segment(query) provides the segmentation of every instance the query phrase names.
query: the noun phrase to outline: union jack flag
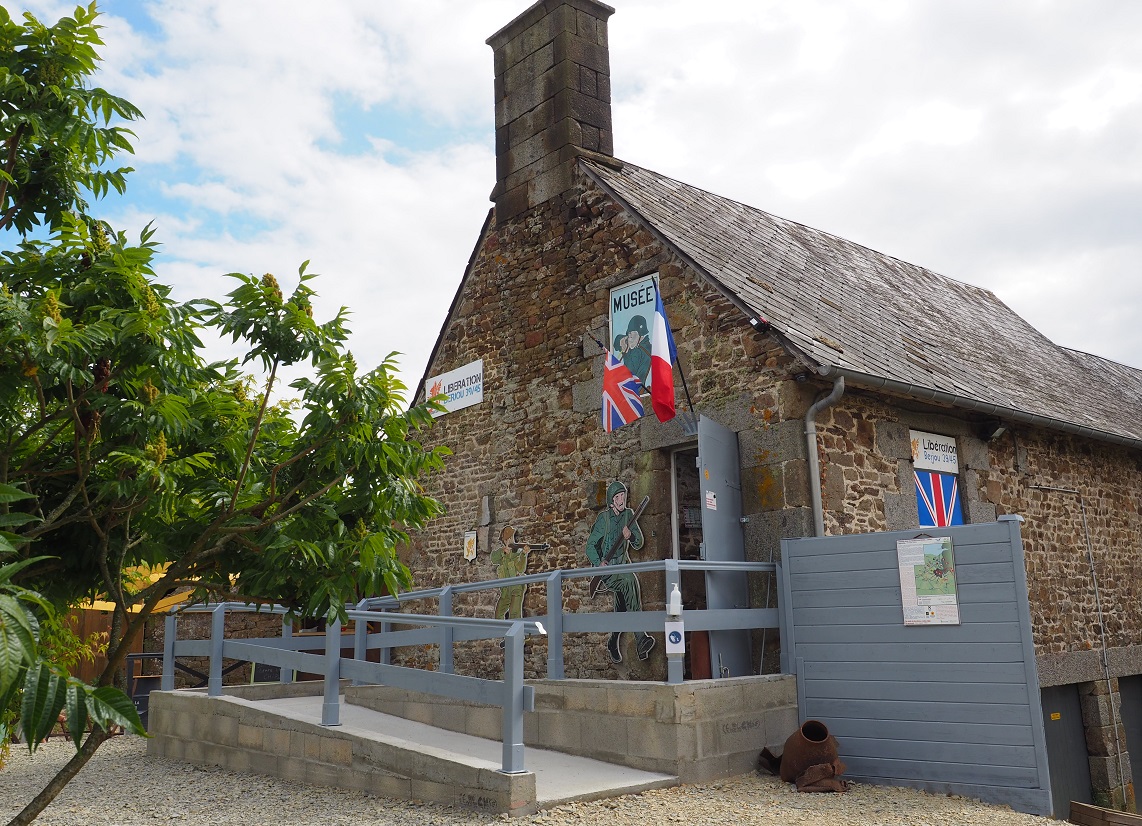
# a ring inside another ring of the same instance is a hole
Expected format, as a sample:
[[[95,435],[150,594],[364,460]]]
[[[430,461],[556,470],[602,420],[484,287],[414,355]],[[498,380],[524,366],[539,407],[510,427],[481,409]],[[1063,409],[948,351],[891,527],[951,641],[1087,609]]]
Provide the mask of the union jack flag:
[[[924,527],[944,527],[964,524],[958,493],[957,479],[954,475],[928,471],[914,471],[919,519],[919,526]]]
[[[637,419],[643,415],[644,409],[639,396],[641,389],[641,382],[635,377],[614,352],[608,352],[605,357],[605,362],[602,393],[602,423],[605,431],[609,432]]]

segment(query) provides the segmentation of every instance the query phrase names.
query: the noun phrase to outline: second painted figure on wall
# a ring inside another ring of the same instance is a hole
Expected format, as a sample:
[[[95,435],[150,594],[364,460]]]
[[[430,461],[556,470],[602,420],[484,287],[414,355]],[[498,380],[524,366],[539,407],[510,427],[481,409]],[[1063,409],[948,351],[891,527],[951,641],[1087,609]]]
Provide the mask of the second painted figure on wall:
[[[510,525],[503,528],[500,538],[500,546],[491,552],[490,558],[496,569],[496,578],[503,579],[520,576],[526,573],[528,558],[531,549],[529,545],[516,543],[516,530]],[[500,595],[495,611],[495,619],[518,619],[523,617],[522,610],[526,584],[516,584],[500,588]]]
[[[628,509],[628,488],[623,482],[615,480],[607,488],[607,507],[597,515],[587,540],[585,551],[590,565],[598,567],[630,563],[629,551],[640,549],[644,543],[644,537],[637,520],[650,498],[645,498],[636,511]],[[614,612],[641,611],[641,593],[637,577],[630,573],[607,574],[603,573],[591,579],[592,595],[606,591],[612,593]],[[640,660],[646,660],[655,644],[655,639],[645,632],[636,632],[636,653]],[[622,662],[621,632],[613,632],[608,637],[607,650],[612,663]]]

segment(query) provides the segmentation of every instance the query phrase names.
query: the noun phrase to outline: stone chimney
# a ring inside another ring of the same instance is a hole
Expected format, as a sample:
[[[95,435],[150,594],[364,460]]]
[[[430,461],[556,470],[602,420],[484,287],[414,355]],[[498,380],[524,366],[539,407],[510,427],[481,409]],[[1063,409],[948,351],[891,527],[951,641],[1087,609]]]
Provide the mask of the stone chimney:
[[[540,0],[486,41],[494,49],[497,183],[491,197],[495,203],[497,222],[504,222],[567,191],[572,185],[575,159],[582,154],[613,155],[607,20],[615,9],[594,0]]]

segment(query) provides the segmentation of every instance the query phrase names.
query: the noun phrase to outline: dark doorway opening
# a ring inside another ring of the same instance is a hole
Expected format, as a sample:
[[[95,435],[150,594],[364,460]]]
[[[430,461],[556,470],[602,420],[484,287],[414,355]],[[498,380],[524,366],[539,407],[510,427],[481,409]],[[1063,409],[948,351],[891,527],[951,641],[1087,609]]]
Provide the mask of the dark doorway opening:
[[[673,490],[674,556],[680,560],[700,560],[703,537],[701,514],[701,494],[699,477],[697,445],[673,451]],[[684,679],[710,679],[709,645],[707,632],[688,632],[684,669]],[[704,574],[700,571],[681,571],[681,588],[684,608],[688,610],[704,609],[706,605],[706,587]]]

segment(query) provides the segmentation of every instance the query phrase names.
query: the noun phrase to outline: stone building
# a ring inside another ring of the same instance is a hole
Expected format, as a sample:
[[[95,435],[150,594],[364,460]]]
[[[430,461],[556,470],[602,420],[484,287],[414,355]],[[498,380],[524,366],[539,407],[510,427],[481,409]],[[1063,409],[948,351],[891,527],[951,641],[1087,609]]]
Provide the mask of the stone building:
[[[1044,692],[1063,691],[1081,710],[1096,800],[1128,807],[1131,794],[1127,741],[1142,764],[1142,527],[1142,371],[1052,344],[990,293],[817,230],[715,195],[613,157],[607,24],[612,9],[593,0],[541,0],[487,41],[494,51],[497,170],[492,209],[484,222],[424,376],[428,381],[477,363],[482,370],[482,400],[442,415],[428,438],[455,451],[431,490],[448,509],[405,555],[419,588],[496,577],[490,553],[507,525],[525,542],[550,545],[529,555],[528,572],[585,566],[588,534],[614,479],[627,483],[632,503],[650,496],[634,561],[692,555],[700,538],[693,515],[703,508],[690,410],[735,432],[740,459],[743,549],[748,560],[772,561],[783,537],[909,529],[922,524],[914,439],[952,446],[958,460],[942,482],[954,486],[963,522],[988,522],[1003,514],[1021,514],[1038,671]],[[678,418],[661,424],[651,413],[608,434],[599,423],[604,358],[597,340],[613,346],[626,329],[612,330],[613,296],[653,276],[662,296],[689,395],[675,369]],[[642,660],[632,639],[621,640],[621,662],[613,662],[599,636],[584,635],[566,648],[567,676],[662,680],[666,667],[661,644]],[[565,611],[611,610],[611,602],[584,589],[566,596]],[[755,642],[750,653],[752,673],[777,670],[773,639]],[[491,616],[495,593],[457,600],[454,611]],[[479,672],[487,652],[475,645],[457,650],[457,670]],[[773,605],[777,589],[759,576],[750,591],[754,607]],[[524,595],[524,614],[545,614],[542,587]],[[645,580],[643,604],[662,608],[662,583]],[[702,581],[688,580],[684,600],[701,603]],[[464,559],[465,534],[477,535],[476,559]],[[544,653],[540,644],[530,653],[538,670]]]

